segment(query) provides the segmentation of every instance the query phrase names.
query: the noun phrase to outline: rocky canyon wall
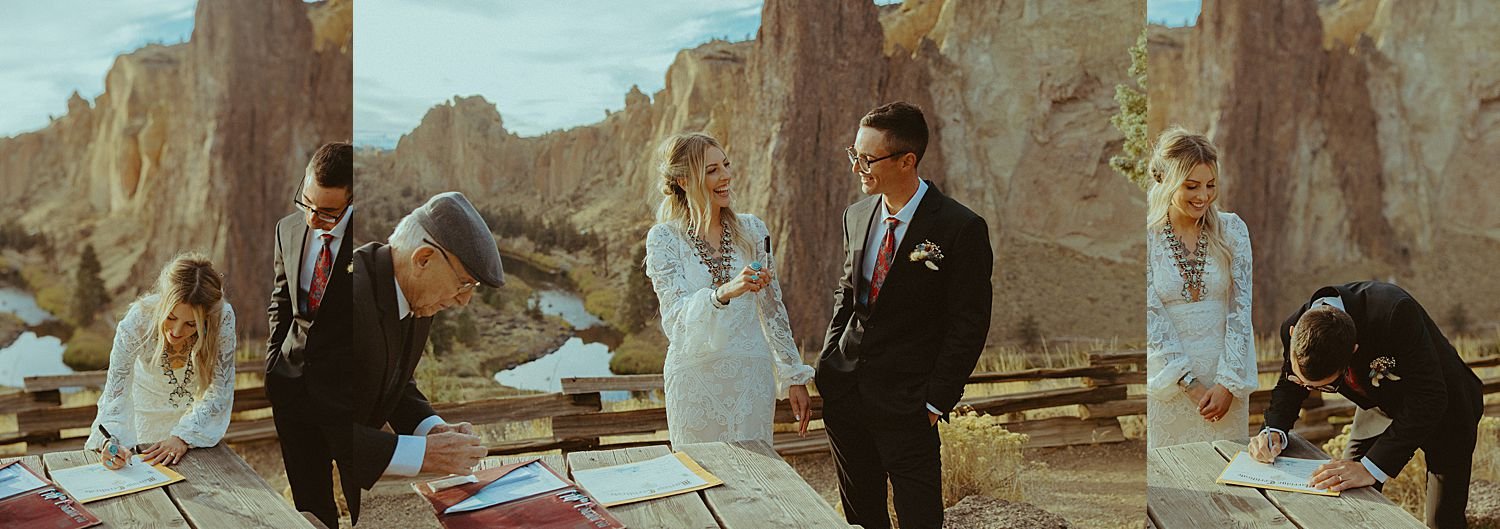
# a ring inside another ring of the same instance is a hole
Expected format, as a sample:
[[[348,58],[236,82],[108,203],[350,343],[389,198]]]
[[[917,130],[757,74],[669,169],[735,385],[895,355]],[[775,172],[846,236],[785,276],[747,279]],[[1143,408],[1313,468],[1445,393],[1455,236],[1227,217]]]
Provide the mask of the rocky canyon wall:
[[[1500,175],[1500,54],[1500,14],[1488,1],[1344,0],[1340,2],[1207,0],[1195,27],[1150,29],[1150,125],[1154,132],[1174,123],[1208,132],[1221,148],[1224,177],[1223,204],[1247,220],[1255,249],[1255,318],[1259,332],[1269,333],[1319,285],[1362,279],[1392,280],[1411,291],[1441,325],[1459,325],[1464,321],[1493,324],[1500,309],[1500,285],[1490,268],[1500,260]]]
[[[152,285],[161,266],[174,254],[193,249],[209,254],[227,278],[227,295],[237,309],[242,336],[264,335],[272,271],[274,221],[293,211],[291,200],[310,155],[323,142],[349,139],[352,134],[351,1],[343,0],[307,3],[296,0],[257,1],[199,0],[190,41],[170,46],[150,45],[118,57],[106,75],[105,92],[90,102],[73,93],[66,113],[39,130],[0,140],[0,208],[51,239],[65,274],[87,242],[95,245],[104,266],[102,275],[116,300],[128,300]]]

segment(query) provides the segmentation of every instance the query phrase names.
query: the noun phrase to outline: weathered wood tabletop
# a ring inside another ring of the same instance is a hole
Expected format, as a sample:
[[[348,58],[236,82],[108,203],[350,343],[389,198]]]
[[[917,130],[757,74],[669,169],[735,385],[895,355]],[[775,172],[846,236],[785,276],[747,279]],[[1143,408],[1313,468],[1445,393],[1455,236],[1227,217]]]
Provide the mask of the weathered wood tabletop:
[[[687,453],[706,470],[723,480],[726,484],[701,491],[609,508],[610,512],[632,529],[746,529],[852,527],[765,442],[754,442],[690,444],[676,447],[677,451]],[[601,451],[575,452],[568,454],[564,462],[560,456],[542,456],[548,464],[570,476],[574,470],[603,467],[645,460],[673,453],[664,445]],[[534,456],[508,456],[485,462],[485,466],[528,460]]]
[[[1340,528],[1424,528],[1424,524],[1371,487],[1350,490],[1337,497],[1332,497],[1218,484],[1216,479],[1233,456],[1247,447],[1246,441],[1203,442],[1157,448],[1149,451],[1147,462],[1148,524],[1152,527],[1166,529],[1205,527]],[[1293,433],[1283,456],[1308,459],[1328,459],[1330,455]]]
[[[184,476],[184,480],[167,486],[85,504],[86,508],[105,522],[99,527],[250,528],[313,528],[310,522],[277,493],[236,454],[222,443],[213,447],[190,450],[173,469]],[[99,455],[91,451],[76,450],[0,460],[6,462],[16,459],[50,478],[52,470],[99,463]]]

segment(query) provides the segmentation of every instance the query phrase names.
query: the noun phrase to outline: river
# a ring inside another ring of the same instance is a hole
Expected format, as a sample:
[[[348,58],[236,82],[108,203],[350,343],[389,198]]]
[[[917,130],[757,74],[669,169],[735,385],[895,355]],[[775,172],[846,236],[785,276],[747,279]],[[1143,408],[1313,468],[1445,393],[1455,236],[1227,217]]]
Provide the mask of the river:
[[[0,349],[0,386],[24,387],[24,377],[73,373],[72,369],[63,363],[62,358],[65,346],[58,337],[38,334],[34,328],[21,333],[14,341]],[[52,315],[38,306],[30,293],[14,287],[0,287],[0,311],[16,315],[29,327],[38,326],[54,319]]]
[[[517,261],[508,261],[505,266],[507,274],[518,276],[537,288],[533,301],[542,313],[561,317],[575,329],[575,334],[554,351],[534,360],[493,374],[496,381],[508,387],[546,392],[561,392],[561,378],[612,376],[609,365],[614,350],[623,338],[619,332],[607,326],[601,318],[586,309],[583,299],[557,279]],[[600,394],[603,401],[618,401],[630,398],[630,391],[611,391]]]

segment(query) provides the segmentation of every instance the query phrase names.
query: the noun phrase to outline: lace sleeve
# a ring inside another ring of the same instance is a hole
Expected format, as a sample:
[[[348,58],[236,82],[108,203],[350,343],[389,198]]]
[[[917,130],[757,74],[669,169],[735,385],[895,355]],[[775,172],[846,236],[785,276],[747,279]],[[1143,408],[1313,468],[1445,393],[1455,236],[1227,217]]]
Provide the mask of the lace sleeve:
[[[1251,305],[1253,285],[1252,278],[1252,253],[1250,237],[1245,223],[1237,215],[1224,214],[1226,235],[1232,248],[1232,295],[1226,323],[1225,348],[1218,364],[1216,382],[1230,391],[1236,398],[1245,399],[1258,388],[1258,373],[1253,330]]]
[[[181,439],[192,447],[209,447],[217,444],[224,435],[230,422],[232,409],[235,379],[235,349],[236,345],[235,316],[231,305],[226,300],[223,304],[219,329],[219,345],[218,358],[211,384],[172,430],[171,434]]]
[[[101,424],[126,447],[135,447],[139,441],[134,426],[134,407],[132,399],[135,360],[142,350],[150,326],[148,322],[149,316],[142,300],[132,304],[116,327],[105,384],[98,400],[96,416],[89,429],[89,436],[83,447],[88,450],[98,450],[103,446],[105,439],[98,428]]]
[[[1167,314],[1156,283],[1157,279],[1160,245],[1152,233],[1148,232],[1147,239],[1148,253],[1146,270],[1147,338],[1147,353],[1148,367],[1147,394],[1153,398],[1167,398],[1180,389],[1177,383],[1190,369],[1190,360],[1183,350],[1176,330]]]
[[[646,247],[646,272],[658,297],[662,328],[670,344],[695,350],[707,350],[716,346],[722,346],[727,334],[718,330],[723,308],[718,306],[714,297],[714,288],[708,286],[691,291],[685,276],[683,259],[680,252],[679,237],[668,224],[657,224],[648,233]]]
[[[760,219],[746,214],[749,223],[753,228],[756,259],[773,272],[773,277],[768,290],[754,295],[761,327],[772,352],[775,363],[778,399],[788,398],[789,386],[807,384],[814,376],[814,368],[805,364],[792,336],[787,313],[783,302],[778,278],[774,275],[774,264],[771,254],[767,253],[765,242],[769,236],[769,230]]]

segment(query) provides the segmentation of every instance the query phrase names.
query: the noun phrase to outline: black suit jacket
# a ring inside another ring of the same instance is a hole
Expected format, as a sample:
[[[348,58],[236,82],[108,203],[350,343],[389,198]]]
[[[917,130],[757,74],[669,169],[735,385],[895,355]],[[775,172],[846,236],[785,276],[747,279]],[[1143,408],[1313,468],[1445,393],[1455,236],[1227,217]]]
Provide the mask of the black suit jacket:
[[[860,201],[845,209],[843,222],[845,256],[843,274],[834,293],[834,309],[815,377],[821,396],[832,405],[858,388],[863,403],[879,414],[892,418],[925,416],[928,402],[946,415],[962,398],[964,387],[986,342],[991,313],[993,257],[985,219],[940,192],[931,182],[897,248],[876,304],[860,303],[858,293],[869,288],[861,272],[865,252],[879,249],[864,246],[882,208],[879,194]],[[944,257],[936,271],[907,257],[924,240],[938,244]]]
[[[397,307],[392,256],[389,246],[379,243],[369,243],[355,250],[353,270],[353,298],[355,322],[353,384],[355,392],[353,416],[354,461],[350,472],[342,476],[351,511],[357,519],[359,490],[371,488],[389,464],[396,448],[398,434],[410,434],[420,422],[435,413],[425,397],[416,387],[413,375],[427,341],[431,319],[411,316],[402,322]],[[381,429],[388,424],[395,433]]]
[[[334,260],[333,271],[317,314],[308,314],[303,309],[305,294],[298,289],[306,239],[311,232],[299,212],[282,218],[277,224],[274,254],[274,286],[268,311],[270,334],[267,344],[267,373],[287,379],[303,379],[313,397],[329,391],[347,391],[346,379],[339,377],[337,371],[342,368],[348,355],[352,330],[351,295],[351,276],[348,272],[355,244],[352,237],[354,229],[351,211],[344,239]]]
[[[1443,432],[1474,430],[1484,407],[1479,378],[1469,369],[1420,304],[1403,289],[1388,283],[1370,281],[1323,287],[1285,321],[1280,330],[1283,346],[1283,373],[1273,390],[1265,418],[1266,426],[1290,432],[1309,390],[1290,381],[1289,330],[1317,299],[1338,295],[1355,324],[1358,347],[1350,362],[1350,371],[1369,397],[1361,396],[1343,383],[1338,392],[1365,410],[1377,406],[1394,420],[1390,426],[1365,455],[1388,476],[1396,477],[1418,448],[1441,450],[1446,439],[1453,437]],[[1378,387],[1370,383],[1370,363],[1381,356],[1396,360],[1392,370],[1401,380],[1383,380]]]

